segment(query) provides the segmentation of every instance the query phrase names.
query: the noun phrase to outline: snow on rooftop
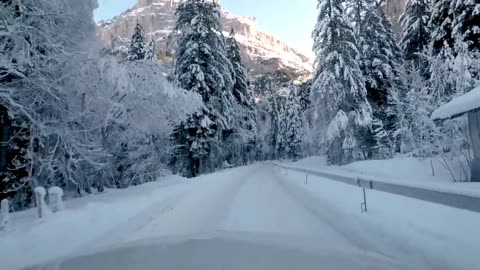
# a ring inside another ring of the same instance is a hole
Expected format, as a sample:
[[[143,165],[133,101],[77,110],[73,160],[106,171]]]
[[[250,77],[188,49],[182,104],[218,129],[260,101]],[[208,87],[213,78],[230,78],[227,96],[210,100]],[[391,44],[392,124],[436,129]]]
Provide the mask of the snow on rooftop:
[[[471,111],[480,108],[480,86],[463,95],[453,99],[453,100],[443,105],[434,111],[431,117],[432,120],[438,120],[445,119],[457,116]]]

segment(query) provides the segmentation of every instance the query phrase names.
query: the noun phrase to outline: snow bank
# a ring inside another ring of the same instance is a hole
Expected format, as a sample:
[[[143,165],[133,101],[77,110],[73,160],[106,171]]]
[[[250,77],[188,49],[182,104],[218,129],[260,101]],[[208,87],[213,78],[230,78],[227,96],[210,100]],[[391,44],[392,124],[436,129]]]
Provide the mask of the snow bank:
[[[407,262],[413,267],[408,269],[447,269],[466,270],[478,268],[478,255],[480,251],[480,245],[478,241],[478,224],[480,224],[480,214],[377,191],[367,190],[368,213],[361,213],[360,204],[363,200],[363,194],[360,188],[314,176],[310,176],[308,185],[303,184],[304,174],[291,171],[288,176],[283,176],[278,169],[277,177],[284,180],[294,196],[301,198],[310,209],[321,216],[330,224],[334,224],[335,228],[353,239],[368,251],[370,249],[403,262]]]
[[[76,252],[88,251],[110,245],[118,235],[112,235],[108,232],[114,231],[139,216],[145,209],[153,205],[157,207],[165,200],[180,193],[190,187],[182,178],[173,176],[165,178],[161,181],[128,188],[124,190],[106,190],[104,194],[92,195],[65,202],[65,210],[56,215],[51,215],[47,219],[37,220],[36,209],[29,210],[10,214],[10,222],[6,231],[0,231],[0,255],[1,269],[15,270],[31,265],[44,262]],[[38,189],[41,195],[44,190]]]
[[[438,120],[450,118],[480,108],[480,87],[478,87],[463,95],[456,98],[437,109],[432,113],[431,120]]]
[[[480,184],[474,183],[454,183],[451,173],[444,165],[444,161],[440,158],[434,158],[421,160],[417,158],[398,156],[394,158],[386,160],[377,160],[359,161],[343,166],[328,166],[325,157],[312,157],[304,159],[294,163],[284,165],[314,170],[318,170],[350,177],[361,177],[383,182],[393,183],[408,186],[467,195],[476,196],[480,196]],[[464,174],[460,167],[457,168],[452,166],[451,169],[457,180]]]

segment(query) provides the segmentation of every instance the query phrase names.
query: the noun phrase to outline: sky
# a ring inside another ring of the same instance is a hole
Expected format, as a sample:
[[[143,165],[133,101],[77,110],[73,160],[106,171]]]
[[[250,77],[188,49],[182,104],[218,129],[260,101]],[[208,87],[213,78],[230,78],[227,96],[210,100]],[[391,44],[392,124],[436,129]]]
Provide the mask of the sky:
[[[317,0],[221,0],[220,2],[223,7],[230,12],[237,15],[256,17],[260,28],[264,31],[274,35],[291,46],[306,54],[312,55],[311,50],[312,44],[311,33],[315,24],[317,15],[316,6]],[[98,0],[99,4],[99,8],[95,11],[95,19],[98,21],[104,19],[109,19],[121,13],[135,4],[136,0]]]

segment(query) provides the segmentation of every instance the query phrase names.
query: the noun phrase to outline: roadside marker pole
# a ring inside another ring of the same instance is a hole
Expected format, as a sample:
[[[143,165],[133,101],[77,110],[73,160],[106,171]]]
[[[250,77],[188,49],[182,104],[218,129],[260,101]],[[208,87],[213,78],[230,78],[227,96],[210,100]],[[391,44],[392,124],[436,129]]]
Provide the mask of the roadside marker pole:
[[[366,192],[365,188],[362,188],[363,192],[363,197],[364,201],[361,205],[361,209],[362,213],[366,213],[368,211],[367,206]]]

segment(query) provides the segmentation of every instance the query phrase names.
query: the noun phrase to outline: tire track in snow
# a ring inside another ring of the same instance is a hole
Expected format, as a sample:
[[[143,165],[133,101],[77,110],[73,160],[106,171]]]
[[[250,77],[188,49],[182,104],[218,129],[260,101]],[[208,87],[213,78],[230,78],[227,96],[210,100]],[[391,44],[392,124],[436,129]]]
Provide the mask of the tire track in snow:
[[[281,185],[272,172],[270,165],[263,165],[256,173],[252,174],[246,183],[242,186],[234,200],[227,216],[221,227],[223,231],[232,232],[240,232],[263,233],[277,235],[280,237],[287,236],[296,238],[300,241],[308,240],[322,243],[325,248],[338,250],[353,249],[357,250],[356,246],[352,245],[344,235],[338,232],[309,211]]]
[[[128,241],[134,241],[148,238],[163,237],[167,236],[200,235],[214,232],[218,229],[218,225],[225,217],[232,199],[251,174],[256,170],[256,166],[243,167],[202,176],[192,180],[191,187],[177,200],[170,205],[168,210],[152,219],[147,221],[128,237]],[[152,209],[151,213],[156,211]]]
[[[90,253],[93,251],[101,250],[116,245],[121,245],[123,242],[128,241],[128,236],[134,233],[142,228],[158,217],[173,209],[174,205],[186,195],[192,187],[188,185],[190,183],[182,183],[179,185],[183,185],[179,190],[175,190],[163,198],[140,211],[139,213],[131,217],[126,221],[117,225],[111,230],[105,234],[100,238],[76,251],[86,251]]]

